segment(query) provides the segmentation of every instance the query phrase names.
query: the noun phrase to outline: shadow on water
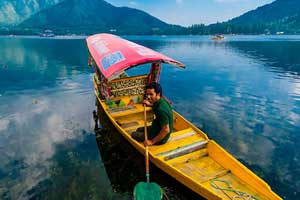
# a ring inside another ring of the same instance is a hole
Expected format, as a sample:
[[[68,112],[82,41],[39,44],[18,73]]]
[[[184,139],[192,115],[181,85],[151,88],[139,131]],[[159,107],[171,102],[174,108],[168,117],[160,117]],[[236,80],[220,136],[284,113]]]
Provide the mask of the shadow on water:
[[[113,195],[109,185],[109,181],[107,181],[106,174],[101,162],[99,162],[99,156],[95,146],[95,135],[86,133],[84,141],[79,143],[76,141],[69,141],[67,145],[66,144],[57,145],[57,153],[52,157],[53,163],[49,171],[50,177],[40,182],[33,188],[26,192],[26,199],[79,199],[91,199],[95,200],[104,199],[102,200],[108,199]],[[67,146],[71,146],[73,148],[67,147]]]
[[[0,189],[0,199],[7,200],[20,199],[41,200],[45,199],[49,200],[64,199],[79,199],[102,200],[111,199],[112,195],[112,191],[103,165],[99,156],[94,134],[83,131],[84,138],[81,142],[76,139],[70,139],[61,144],[56,145],[56,152],[51,158],[37,166],[28,166],[24,160],[15,160],[8,164],[3,169],[9,172],[3,171],[4,172],[1,176]],[[25,178],[23,174],[27,174]]]
[[[112,124],[101,107],[97,106],[97,114],[93,113],[98,117],[100,123],[98,127],[97,122],[97,117],[96,119],[95,132],[100,153],[108,176],[115,194],[119,194],[120,195],[115,195],[113,199],[118,199],[122,196],[122,199],[132,199],[132,194],[134,186],[141,181],[145,181],[145,163],[144,156],[137,151],[117,130]],[[151,182],[156,182],[161,186],[165,193],[164,200],[172,199],[177,200],[199,199],[200,200],[204,199],[184,186],[152,164],[150,164],[150,176]]]

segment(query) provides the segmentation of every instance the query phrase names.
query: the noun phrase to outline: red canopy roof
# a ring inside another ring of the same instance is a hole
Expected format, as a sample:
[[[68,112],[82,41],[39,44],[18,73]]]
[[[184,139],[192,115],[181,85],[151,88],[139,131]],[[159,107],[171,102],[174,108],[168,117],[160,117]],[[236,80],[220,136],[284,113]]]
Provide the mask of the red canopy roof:
[[[109,78],[113,75],[121,72],[131,67],[145,63],[162,62],[170,64],[181,67],[185,66],[181,63],[155,51],[145,47],[111,34],[97,34],[91,36],[86,39],[87,41],[88,48],[98,67],[105,77]]]

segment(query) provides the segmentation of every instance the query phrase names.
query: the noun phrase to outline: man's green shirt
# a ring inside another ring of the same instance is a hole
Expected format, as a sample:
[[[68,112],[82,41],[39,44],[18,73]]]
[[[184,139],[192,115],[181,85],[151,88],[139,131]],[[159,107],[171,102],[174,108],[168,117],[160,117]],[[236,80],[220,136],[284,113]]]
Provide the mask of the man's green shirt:
[[[172,109],[170,105],[167,101],[162,98],[161,98],[156,102],[155,102],[152,108],[153,111],[155,115],[155,119],[154,119],[150,128],[150,132],[151,136],[155,137],[156,136],[159,134],[163,126],[169,124],[170,132],[157,144],[161,144],[166,143],[170,136],[170,135],[173,130],[173,114]]]

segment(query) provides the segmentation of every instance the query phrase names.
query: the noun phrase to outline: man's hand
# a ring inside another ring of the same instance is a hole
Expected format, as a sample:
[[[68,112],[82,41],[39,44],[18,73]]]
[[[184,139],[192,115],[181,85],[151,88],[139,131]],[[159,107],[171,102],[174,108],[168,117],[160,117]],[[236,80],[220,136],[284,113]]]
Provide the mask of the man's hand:
[[[148,101],[150,100],[143,100],[143,104],[145,104],[147,106],[152,106],[152,104]]]
[[[144,143],[145,146],[150,146],[154,145],[153,141],[151,140],[145,140]]]

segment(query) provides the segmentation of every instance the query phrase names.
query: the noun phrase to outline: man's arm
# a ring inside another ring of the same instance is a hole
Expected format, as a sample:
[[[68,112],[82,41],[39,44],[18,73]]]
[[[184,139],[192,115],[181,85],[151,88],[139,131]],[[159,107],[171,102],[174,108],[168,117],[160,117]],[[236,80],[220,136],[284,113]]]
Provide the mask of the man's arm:
[[[144,141],[144,145],[149,146],[156,144],[156,143],[161,141],[170,131],[169,124],[165,125],[164,125],[160,131],[160,133],[155,137],[151,140],[146,140]]]

